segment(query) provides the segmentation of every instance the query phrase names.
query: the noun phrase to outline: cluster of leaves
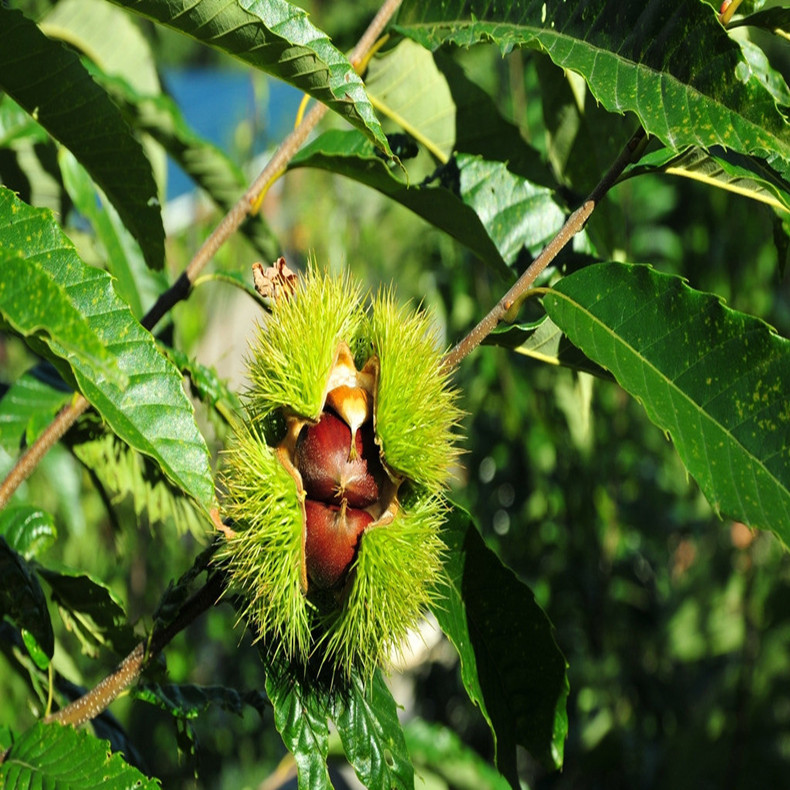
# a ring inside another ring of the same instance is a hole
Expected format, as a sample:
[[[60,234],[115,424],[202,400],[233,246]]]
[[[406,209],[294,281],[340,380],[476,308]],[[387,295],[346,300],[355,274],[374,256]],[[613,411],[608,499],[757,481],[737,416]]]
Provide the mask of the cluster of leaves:
[[[295,157],[289,169],[325,170],[372,188],[461,244],[491,275],[463,276],[435,267],[449,316],[481,281],[480,294],[501,290],[539,252],[640,126],[651,140],[627,171],[625,189],[664,171],[751,198],[772,222],[781,263],[787,251],[790,204],[790,130],[782,110],[790,104],[790,91],[761,48],[723,28],[710,6],[698,0],[570,3],[404,2],[391,28],[392,37],[359,77],[337,46],[289,2],[130,0],[62,0],[35,19],[36,8],[0,8],[0,263],[0,322],[36,356],[28,370],[12,371],[0,404],[0,439],[7,469],[77,391],[101,417],[85,416],[63,442],[84,467],[127,551],[141,552],[140,521],[162,524],[168,551],[193,550],[190,537],[176,541],[179,525],[207,531],[215,494],[210,452],[182,383],[186,377],[221,438],[236,399],[214,373],[183,353],[170,325],[155,338],[139,321],[168,283],[157,163],[166,151],[223,210],[244,191],[244,176],[228,156],[196,135],[161,87],[152,54],[131,11],[281,79],[330,106],[345,124],[322,132]],[[684,465],[717,513],[790,539],[790,343],[757,317],[755,304],[743,299],[743,312],[723,306],[720,292],[695,290],[668,265],[665,272],[632,263],[619,204],[604,205],[542,281],[534,317],[492,334],[487,341],[531,358],[577,370],[580,391],[595,377],[615,380],[672,440]],[[268,716],[295,759],[301,788],[329,786],[330,719],[356,775],[368,786],[413,786],[415,766],[444,785],[462,782],[447,766],[463,768],[470,786],[519,785],[518,746],[549,768],[561,767],[568,729],[566,667],[548,620],[528,588],[487,548],[470,516],[458,506],[447,524],[448,563],[434,615],[460,657],[462,684],[493,733],[496,775],[445,730],[398,722],[394,699],[379,673],[370,689],[354,681],[346,696],[304,686],[267,661],[266,696],[225,685],[149,681],[135,695],[175,716],[185,733],[209,709]],[[126,763],[91,736],[38,723],[26,729],[25,706],[39,715],[81,693],[67,678],[73,637],[92,659],[107,649],[120,658],[145,634],[112,584],[120,581],[108,560],[98,574],[63,569],[54,517],[33,484],[0,513],[0,641],[8,668],[26,684],[1,733],[0,781],[22,787],[35,776],[90,787],[99,771],[121,786],[153,785],[136,770],[136,744],[110,716],[96,718],[93,730],[126,755]],[[489,83],[473,80],[468,54],[493,48],[511,59],[528,58],[529,103],[506,118]],[[203,558],[171,589],[146,591],[134,607],[166,621],[205,569]],[[271,260],[284,244],[257,214],[242,227],[253,254]],[[790,24],[788,12],[752,5],[737,27],[781,31]],[[474,490],[459,494],[485,527],[489,511]],[[93,530],[99,514],[72,514],[62,520]],[[484,413],[478,379],[469,381],[471,411]],[[171,578],[185,569],[175,561],[162,565]],[[101,674],[91,661],[81,683]],[[505,556],[519,554],[500,539]]]

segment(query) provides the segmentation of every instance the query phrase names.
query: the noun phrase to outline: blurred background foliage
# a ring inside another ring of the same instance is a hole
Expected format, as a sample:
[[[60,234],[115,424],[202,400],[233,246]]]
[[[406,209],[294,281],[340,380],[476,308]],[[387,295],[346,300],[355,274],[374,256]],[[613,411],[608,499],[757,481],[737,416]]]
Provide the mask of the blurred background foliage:
[[[522,752],[522,776],[533,788],[748,788],[784,786],[790,767],[790,559],[775,537],[717,517],[686,473],[672,446],[636,403],[611,382],[553,367],[502,348],[483,346],[462,364],[457,379],[465,411],[466,450],[452,499],[475,513],[484,538],[532,589],[556,626],[558,641],[570,664],[569,739],[562,773],[547,773]],[[288,262],[302,268],[310,257],[336,271],[348,267],[372,288],[394,281],[400,297],[424,303],[437,313],[447,345],[462,337],[502,294],[508,282],[487,270],[462,246],[372,190],[322,171],[299,169],[284,176],[268,196],[263,211]],[[746,199],[671,176],[650,175],[625,181],[613,190],[587,229],[600,256],[642,262],[685,276],[694,288],[723,294],[731,306],[759,316],[790,336],[790,286],[774,241],[772,210]],[[117,456],[106,481],[96,481],[69,450],[56,446],[27,484],[32,498],[56,515],[58,560],[102,578],[146,625],[165,587],[189,567],[201,541],[189,528],[189,514],[169,505],[140,507],[139,481]],[[169,787],[258,788],[285,755],[270,715],[246,707],[242,716],[214,707],[198,719],[176,721],[160,709],[125,697],[113,709],[138,750],[131,758]],[[556,106],[545,106],[541,87],[567,78],[537,53],[514,52],[504,57],[493,46],[452,53],[470,77],[496,97],[501,110],[550,164],[570,167],[552,131]],[[176,309],[162,332],[175,338],[175,345],[240,387],[242,362],[258,309],[244,294],[220,282],[207,281]],[[392,676],[405,716],[445,725],[489,762],[494,755],[489,730],[464,693],[451,649],[429,632],[405,674]],[[168,680],[261,688],[259,655],[222,605],[180,635],[166,651]],[[623,141],[624,118],[606,116],[588,96],[580,122],[598,135],[573,160],[575,188],[593,185]],[[176,34],[137,20],[152,48],[166,88],[168,69],[242,70],[240,66]],[[341,49],[352,46],[378,3],[342,1],[303,3]],[[266,80],[250,75],[255,117],[237,123],[225,150],[245,169],[257,152],[255,128],[277,125]],[[169,278],[178,275],[220,215],[202,206],[168,237]],[[8,667],[27,658],[3,640],[0,675],[0,713],[24,709],[30,692]],[[61,631],[54,666],[63,673],[99,682],[97,664],[83,655],[75,634]],[[217,254],[213,269],[248,274],[257,254],[240,235]],[[18,340],[2,337],[0,360],[6,384],[34,361]],[[406,731],[428,788],[438,764],[420,766],[420,748],[433,740],[416,720]],[[197,407],[212,450],[221,453],[228,427]],[[446,758],[450,786],[476,788],[481,776]],[[770,51],[773,66],[788,73],[787,53]],[[71,447],[90,442],[90,426],[83,423]],[[25,7],[33,17],[50,6],[38,0]],[[62,206],[66,221],[79,232],[79,219]]]

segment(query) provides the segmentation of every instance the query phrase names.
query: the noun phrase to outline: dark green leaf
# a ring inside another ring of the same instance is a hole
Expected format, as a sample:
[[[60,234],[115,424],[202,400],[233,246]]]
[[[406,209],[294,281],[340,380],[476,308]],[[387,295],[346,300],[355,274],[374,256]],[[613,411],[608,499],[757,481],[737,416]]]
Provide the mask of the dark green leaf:
[[[576,346],[572,345],[561,331],[547,315],[534,322],[521,324],[501,325],[485,338],[483,344],[503,346],[540,361],[590,373],[599,377],[611,378],[610,374],[585,356]]]
[[[97,739],[85,730],[76,730],[68,725],[37,723],[15,740],[0,768],[0,786],[7,790],[27,790],[31,788],[60,788],[71,790],[128,790],[133,787],[149,790],[160,787],[159,782],[148,778],[123,760],[121,755],[111,753],[109,742]]]
[[[29,505],[22,505],[13,507],[6,507],[0,514],[0,536],[4,537],[11,549],[22,555],[25,559],[29,559],[50,547],[57,537],[57,533],[53,517],[48,513]]]
[[[228,712],[241,716],[246,706],[250,706],[262,715],[265,709],[270,706],[266,695],[258,691],[240,692],[235,689],[219,686],[199,686],[192,684],[153,684],[147,683],[138,685],[133,692],[133,696],[156,706],[178,718],[195,719],[212,706],[217,706]]]
[[[663,0],[584,0],[580,2],[548,4],[540,0],[512,3],[493,3],[481,0],[405,0],[395,28],[433,49],[447,42],[467,46],[482,41],[494,41],[504,52],[518,45],[544,50],[557,65],[582,74],[596,99],[612,112],[634,112],[647,132],[675,149],[696,145],[706,147],[717,145],[779,161],[774,165],[784,173],[790,171],[790,129],[776,107],[775,101],[743,58],[738,44],[727,36],[709,5],[693,0],[668,3]]]
[[[763,321],[725,307],[718,297],[690,289],[679,277],[658,273],[648,267],[615,263],[589,266],[561,280],[543,301],[550,316],[586,355],[611,371],[621,386],[640,400],[652,421],[671,436],[684,463],[716,510],[754,526],[773,529],[786,543],[790,542],[790,371],[790,341],[780,337]]]
[[[27,372],[12,384],[0,400],[0,446],[10,452],[18,451],[23,440],[28,443],[35,439],[40,429],[49,423],[57,412],[71,398],[71,393],[46,382],[39,374],[40,368]],[[52,376],[57,376],[53,369]]]
[[[94,654],[97,645],[109,645],[118,655],[126,655],[139,641],[128,622],[123,606],[111,590],[102,583],[86,574],[53,570],[40,567],[37,573],[51,586],[53,602],[57,604],[67,624],[77,633],[87,652]]]
[[[178,30],[208,45],[228,53],[255,67],[286,81],[324,103],[362,131],[384,151],[389,153],[387,142],[359,77],[343,54],[333,46],[328,37],[309,22],[306,12],[284,0],[198,0],[113,0],[117,4]]]
[[[448,550],[445,582],[440,586],[433,611],[442,629],[459,652],[463,682],[471,699],[479,706],[491,729],[495,740],[497,766],[514,788],[519,786],[516,764],[516,746],[522,745],[549,767],[562,766],[567,726],[566,701],[568,690],[565,660],[554,639],[551,624],[531,593],[484,543],[468,514],[454,507],[443,534]]]
[[[414,788],[414,773],[397,713],[397,706],[383,679],[381,672],[377,671],[368,689],[356,673],[353,677],[347,695],[338,695],[334,702],[331,717],[337,726],[347,758],[366,788]]]
[[[54,221],[51,212],[32,208],[18,200],[8,190],[0,189],[0,235],[18,247],[14,251],[25,256],[17,262],[28,271],[39,270],[47,286],[37,297],[40,302],[51,291],[65,293],[75,313],[89,328],[102,350],[118,368],[120,374],[111,380],[103,370],[84,358],[71,356],[51,340],[52,350],[68,360],[79,388],[119,437],[135,449],[155,458],[169,478],[208,510],[214,500],[214,491],[206,444],[195,423],[192,405],[183,390],[181,376],[158,349],[152,337],[135,321],[128,308],[115,294],[108,273],[83,265],[70,242]],[[9,280],[6,267],[0,291],[16,291],[18,278],[24,283],[29,274]],[[35,327],[37,323],[26,316],[27,305],[19,304],[20,318]],[[64,339],[72,345],[78,345],[80,335],[65,334]]]
[[[118,108],[92,79],[73,52],[46,37],[36,25],[17,11],[0,7],[0,87],[10,95],[54,137],[71,151],[105,192],[142,248],[149,266],[160,270],[164,261],[164,234],[155,184],[149,163],[139,143],[122,117]]]
[[[266,691],[274,709],[275,725],[285,745],[293,755],[297,765],[299,790],[332,789],[326,762],[329,746],[328,710],[319,708],[317,695],[303,687],[299,680],[290,676],[287,669],[272,667],[266,678]]]
[[[501,270],[504,262],[511,265],[524,247],[535,255],[562,225],[564,215],[549,189],[534,185],[509,171],[503,163],[486,161],[466,154],[458,154],[438,173],[432,184],[408,185],[397,172],[376,156],[371,146],[356,132],[330,131],[322,135],[298,154],[292,162],[292,167],[309,166],[337,172],[369,186],[396,200],[463,243],[490,265]]]
[[[404,730],[407,745],[413,761],[418,779],[417,787],[431,786],[428,777],[438,776],[455,790],[504,790],[509,786],[507,780],[495,770],[473,749],[462,741],[455,732],[445,727],[414,718],[410,720]]]
[[[54,636],[45,597],[38,580],[26,561],[8,545],[4,537],[0,536],[0,617],[7,617],[20,629],[31,656],[40,668],[45,669],[54,652]]]

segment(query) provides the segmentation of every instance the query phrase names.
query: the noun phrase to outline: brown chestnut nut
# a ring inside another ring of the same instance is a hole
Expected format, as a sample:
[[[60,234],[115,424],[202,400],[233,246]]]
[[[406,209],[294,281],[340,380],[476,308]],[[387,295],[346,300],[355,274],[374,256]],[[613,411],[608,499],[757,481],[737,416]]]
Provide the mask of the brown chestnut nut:
[[[373,520],[372,516],[364,510],[326,504],[308,499],[305,503],[306,522],[305,559],[307,572],[311,582],[321,589],[330,589],[340,585],[355,556],[358,542],[363,531]]]
[[[373,452],[373,460],[377,461],[378,452],[372,439],[363,442],[362,428],[357,430],[353,448],[351,442],[351,430],[343,420],[330,412],[324,411],[318,424],[306,427],[302,432],[297,444],[295,461],[302,478],[303,485],[308,498],[340,505],[344,499],[351,508],[366,508],[378,500],[379,490],[377,482],[368,465],[368,457]],[[370,466],[374,468],[380,467],[380,463]]]

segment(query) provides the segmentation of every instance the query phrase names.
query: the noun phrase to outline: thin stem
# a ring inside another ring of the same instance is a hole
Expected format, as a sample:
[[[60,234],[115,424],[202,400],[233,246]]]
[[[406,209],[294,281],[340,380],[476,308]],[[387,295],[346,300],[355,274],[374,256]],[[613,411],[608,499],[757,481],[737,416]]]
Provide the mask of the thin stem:
[[[168,290],[162,293],[141,321],[142,326],[150,331],[178,302],[186,299],[196,278],[209,261],[238,228],[257,204],[264,191],[282,172],[327,111],[327,106],[318,103],[304,119],[282,142],[258,177],[235,205],[231,208],[197,252],[184,271]],[[32,472],[46,452],[54,445],[89,406],[88,401],[79,394],[70,406],[63,409],[54,421],[20,458],[0,486],[0,510],[4,507],[18,487]],[[349,59],[352,65],[356,68],[379,37],[400,4],[402,0],[385,0],[378,12],[354,49]]]
[[[527,292],[537,277],[577,233],[581,231],[596,206],[611,188],[629,163],[645,136],[644,130],[640,128],[630,139],[615,161],[581,206],[573,212],[561,229],[529,266],[515,283],[484,318],[448,353],[443,360],[445,367],[452,369],[472,351],[492,332],[507,313]]]
[[[0,511],[4,508],[20,484],[28,478],[47,451],[58,441],[89,406],[88,401],[81,395],[76,395],[70,404],[66,406],[58,413],[53,421],[30,447],[23,454],[0,485]]]
[[[206,584],[186,602],[173,622],[164,628],[153,633],[148,641],[140,642],[115,670],[92,689],[60,710],[45,717],[44,722],[56,722],[78,726],[94,718],[104,711],[125,689],[135,682],[145,668],[173,638],[179,632],[218,601],[222,593],[222,578],[217,574],[207,580]]]

